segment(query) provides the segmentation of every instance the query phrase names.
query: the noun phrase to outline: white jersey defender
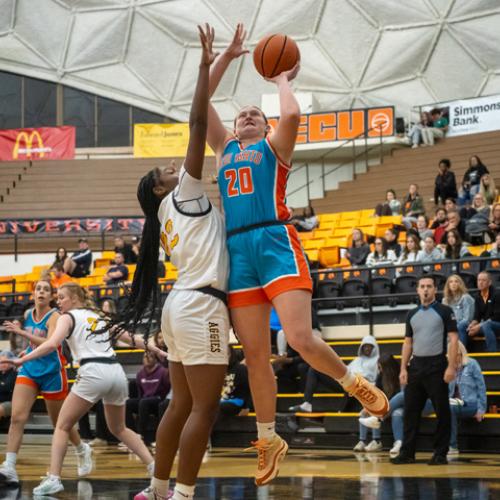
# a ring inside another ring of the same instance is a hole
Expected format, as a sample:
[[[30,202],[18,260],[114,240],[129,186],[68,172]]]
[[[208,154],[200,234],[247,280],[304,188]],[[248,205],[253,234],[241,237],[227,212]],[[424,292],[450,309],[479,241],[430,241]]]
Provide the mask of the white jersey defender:
[[[162,200],[158,214],[161,227],[161,244],[166,254],[178,271],[178,277],[164,305],[162,313],[162,331],[168,350],[168,360],[186,365],[215,364],[227,364],[228,359],[229,323],[228,311],[224,300],[228,282],[229,266],[224,220],[219,211],[212,206],[203,190],[202,182],[189,175],[185,169],[181,167],[179,185],[175,190]]]

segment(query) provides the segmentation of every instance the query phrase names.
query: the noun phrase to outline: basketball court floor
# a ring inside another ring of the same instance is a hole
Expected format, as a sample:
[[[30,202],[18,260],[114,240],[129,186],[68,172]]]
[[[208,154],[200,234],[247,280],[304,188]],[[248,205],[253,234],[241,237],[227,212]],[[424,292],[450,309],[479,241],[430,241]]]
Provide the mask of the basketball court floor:
[[[212,451],[203,466],[195,499],[239,500],[312,499],[386,500],[401,499],[444,500],[448,499],[473,500],[500,499],[500,455],[464,454],[447,465],[432,467],[425,464],[430,454],[419,454],[415,465],[391,466],[387,453],[373,454],[355,454],[350,451],[291,450],[281,469],[280,477],[267,487],[254,487],[252,475],[255,464],[255,456],[240,449],[218,448]],[[119,450],[115,445],[95,449],[95,471],[87,478],[80,480],[76,479],[76,464],[73,453],[69,451],[63,472],[65,491],[55,497],[60,499],[75,500],[129,500],[148,483],[144,467],[134,456]],[[18,472],[22,481],[20,488],[0,488],[0,499],[30,499],[32,488],[37,485],[48,468],[50,447],[46,444],[27,444],[22,447],[18,464]]]

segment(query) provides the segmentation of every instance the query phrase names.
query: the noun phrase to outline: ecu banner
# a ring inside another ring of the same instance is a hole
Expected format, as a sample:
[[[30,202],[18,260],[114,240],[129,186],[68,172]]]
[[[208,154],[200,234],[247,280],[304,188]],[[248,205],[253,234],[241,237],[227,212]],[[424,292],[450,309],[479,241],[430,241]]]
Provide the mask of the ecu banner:
[[[75,155],[75,127],[71,126],[63,126],[61,127],[48,127],[13,129],[0,129],[0,161],[52,160],[57,159],[73,159]]]

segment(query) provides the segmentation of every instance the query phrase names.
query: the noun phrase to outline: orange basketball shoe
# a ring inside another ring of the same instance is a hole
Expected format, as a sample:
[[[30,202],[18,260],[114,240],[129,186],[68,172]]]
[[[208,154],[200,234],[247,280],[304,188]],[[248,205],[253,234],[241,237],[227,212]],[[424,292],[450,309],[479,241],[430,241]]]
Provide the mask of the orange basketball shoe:
[[[262,439],[252,442],[252,446],[244,451],[256,450],[258,454],[258,464],[255,476],[255,483],[258,487],[267,484],[278,475],[279,469],[279,465],[285,456],[288,450],[288,444],[280,436],[276,435],[272,440]]]
[[[356,382],[350,387],[345,387],[345,390],[359,401],[367,412],[376,417],[381,418],[386,415],[389,409],[389,402],[384,392],[369,382],[362,376],[359,374],[355,374]]]

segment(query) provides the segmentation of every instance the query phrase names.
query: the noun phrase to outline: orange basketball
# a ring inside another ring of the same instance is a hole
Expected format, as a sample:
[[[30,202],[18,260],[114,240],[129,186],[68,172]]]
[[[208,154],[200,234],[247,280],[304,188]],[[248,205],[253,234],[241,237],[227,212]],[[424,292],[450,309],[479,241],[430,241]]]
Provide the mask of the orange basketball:
[[[291,37],[281,34],[272,34],[261,39],[255,48],[253,54],[254,65],[259,73],[264,77],[271,78],[278,75],[284,71],[291,70],[300,59],[300,52],[296,43]]]

